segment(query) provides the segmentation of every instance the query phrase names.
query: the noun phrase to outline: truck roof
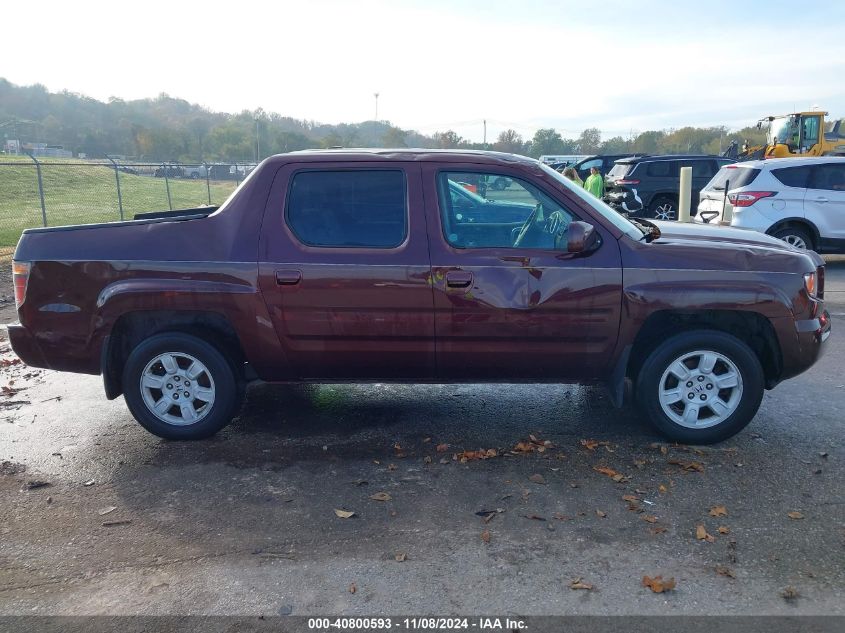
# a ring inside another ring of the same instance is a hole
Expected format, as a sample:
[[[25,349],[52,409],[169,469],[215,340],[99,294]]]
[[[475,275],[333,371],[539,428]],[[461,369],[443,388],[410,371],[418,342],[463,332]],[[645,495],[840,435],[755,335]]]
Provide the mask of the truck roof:
[[[387,148],[345,148],[335,149],[304,150],[275,155],[265,160],[277,163],[283,163],[293,161],[327,161],[334,157],[344,160],[362,161],[383,160],[412,161],[470,162],[494,165],[511,165],[515,163],[528,165],[537,164],[536,159],[514,154],[484,150],[431,149]]]

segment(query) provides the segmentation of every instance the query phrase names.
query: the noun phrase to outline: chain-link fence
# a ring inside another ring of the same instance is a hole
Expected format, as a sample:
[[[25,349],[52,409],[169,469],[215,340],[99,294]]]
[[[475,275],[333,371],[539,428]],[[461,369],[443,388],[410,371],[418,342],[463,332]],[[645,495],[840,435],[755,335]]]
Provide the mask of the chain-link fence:
[[[0,160],[0,256],[10,256],[24,228],[116,221],[133,218],[137,213],[198,207],[204,205],[217,206],[225,200],[254,166],[234,163],[196,164],[154,163],[133,163],[111,160],[106,162],[49,160],[30,157]]]

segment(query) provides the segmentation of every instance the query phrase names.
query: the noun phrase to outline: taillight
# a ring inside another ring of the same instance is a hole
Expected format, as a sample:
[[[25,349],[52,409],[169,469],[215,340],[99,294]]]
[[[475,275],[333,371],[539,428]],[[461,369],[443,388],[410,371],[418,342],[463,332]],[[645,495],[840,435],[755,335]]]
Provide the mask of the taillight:
[[[744,192],[729,194],[728,199],[733,207],[738,208],[749,207],[759,200],[765,198],[774,196],[777,192],[767,191],[746,191]]]
[[[19,308],[22,304],[25,298],[26,291],[30,269],[30,262],[13,262],[12,265],[14,292],[16,307]]]
[[[620,185],[638,185],[641,181],[637,179],[619,179],[621,180],[617,180],[615,184]]]

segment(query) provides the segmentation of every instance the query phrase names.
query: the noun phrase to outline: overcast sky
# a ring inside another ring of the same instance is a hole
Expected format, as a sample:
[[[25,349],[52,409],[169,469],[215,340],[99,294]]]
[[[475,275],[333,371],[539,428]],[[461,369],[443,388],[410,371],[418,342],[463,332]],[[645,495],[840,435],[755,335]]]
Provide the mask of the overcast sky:
[[[17,84],[44,83],[52,92],[65,89],[101,99],[154,97],[163,91],[213,109],[233,112],[260,107],[289,116],[329,123],[362,121],[375,118],[375,91],[380,93],[377,118],[427,133],[451,129],[472,140],[481,141],[483,118],[488,120],[488,139],[510,126],[529,138],[538,127],[555,127],[570,138],[589,125],[601,128],[604,138],[648,129],[725,124],[737,129],[763,116],[818,105],[838,118],[845,115],[845,1],[800,2],[775,0],[622,1],[374,0],[280,0],[270,3],[205,0],[186,1],[102,2],[4,2],[0,75]]]

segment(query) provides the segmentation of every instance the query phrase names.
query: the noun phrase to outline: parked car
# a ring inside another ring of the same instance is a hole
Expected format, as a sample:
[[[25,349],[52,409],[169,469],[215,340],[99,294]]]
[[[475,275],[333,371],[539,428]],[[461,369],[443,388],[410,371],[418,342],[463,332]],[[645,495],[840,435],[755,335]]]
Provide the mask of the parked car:
[[[489,152],[410,150],[350,150],[288,153],[266,159],[221,208],[171,212],[157,217],[105,224],[27,229],[20,239],[13,259],[13,278],[19,322],[7,326],[12,348],[28,365],[103,376],[107,398],[123,395],[131,413],[150,432],[176,440],[212,436],[236,415],[248,381],[287,382],[569,382],[606,384],[617,407],[632,397],[655,426],[672,439],[695,444],[724,440],[749,424],[767,389],[810,368],[825,348],[831,327],[824,305],[824,261],[814,251],[799,251],[767,235],[727,227],[628,220],[550,168],[530,159]],[[466,174],[507,176],[529,215],[502,216],[503,205],[476,201],[477,215],[468,221],[455,197]]]
[[[182,167],[182,178],[199,179],[205,179],[208,173],[207,169],[205,165],[186,165]]]
[[[797,157],[783,159],[751,161],[723,167],[701,191],[696,222],[720,224],[726,202],[732,206],[731,226],[755,230],[779,238],[800,249],[808,249],[826,253],[845,253],[845,157]]]
[[[617,160],[605,179],[606,187],[605,201],[613,208],[632,217],[654,218],[661,220],[677,220],[680,167],[692,166],[692,182],[691,213],[695,212],[694,204],[699,198],[700,190],[717,172],[721,166],[734,162],[730,159],[704,155],[668,155],[635,157]]]
[[[596,167],[602,176],[606,176],[612,168],[617,160],[633,157],[635,154],[627,154],[599,155],[589,156],[578,161],[573,165],[582,181],[586,179],[591,173],[591,168]]]

